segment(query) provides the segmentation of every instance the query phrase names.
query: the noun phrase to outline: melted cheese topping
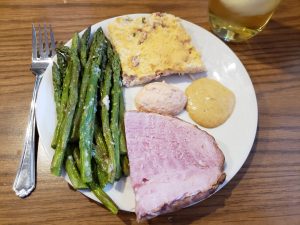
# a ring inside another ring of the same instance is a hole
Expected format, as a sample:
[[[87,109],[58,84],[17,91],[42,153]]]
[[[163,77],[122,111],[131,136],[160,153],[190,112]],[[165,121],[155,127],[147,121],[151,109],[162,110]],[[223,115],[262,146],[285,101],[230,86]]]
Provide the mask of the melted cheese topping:
[[[123,73],[129,75],[140,77],[163,73],[183,73],[192,71],[203,67],[199,54],[191,44],[191,39],[179,22],[179,19],[172,15],[163,13],[155,13],[149,16],[134,19],[126,18],[118,18],[108,26],[110,39],[119,54],[122,66]]]
[[[188,98],[187,109],[190,116],[195,122],[204,127],[209,128],[213,128],[218,126],[224,123],[228,119],[232,112],[234,108],[235,102],[235,96],[232,91],[231,91],[217,81],[210,79],[206,78],[202,78],[195,81],[190,84],[186,90],[186,94]]]

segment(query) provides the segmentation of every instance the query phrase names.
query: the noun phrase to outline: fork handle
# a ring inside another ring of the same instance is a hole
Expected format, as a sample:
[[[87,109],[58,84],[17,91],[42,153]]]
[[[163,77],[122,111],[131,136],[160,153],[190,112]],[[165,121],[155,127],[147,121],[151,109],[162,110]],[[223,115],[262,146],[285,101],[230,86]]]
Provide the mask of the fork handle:
[[[26,133],[22,155],[20,163],[15,180],[13,185],[13,189],[19,197],[23,198],[30,194],[34,190],[36,181],[36,171],[35,148],[35,129],[36,125],[35,120],[35,104],[38,90],[42,76],[36,75],[32,99],[31,103],[30,110],[29,118],[27,126]]]

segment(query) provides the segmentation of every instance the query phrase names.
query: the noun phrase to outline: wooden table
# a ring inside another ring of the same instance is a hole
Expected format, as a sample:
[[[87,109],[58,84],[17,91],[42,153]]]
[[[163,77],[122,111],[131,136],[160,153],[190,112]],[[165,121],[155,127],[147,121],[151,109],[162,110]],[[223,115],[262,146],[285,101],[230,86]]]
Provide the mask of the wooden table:
[[[31,59],[31,23],[51,23],[57,40],[67,41],[73,33],[104,19],[123,14],[160,11],[174,14],[208,29],[207,1],[195,0],[183,0],[179,1],[165,0],[156,1],[152,0],[142,1],[133,0],[119,1],[115,0],[103,1],[56,0],[50,1],[33,0],[29,1],[15,0],[2,0],[0,4],[0,78],[0,141],[1,145],[0,154],[0,224],[137,224],[134,214],[122,212],[115,216],[111,215],[107,210],[71,189],[63,179],[49,175],[49,160],[43,151],[38,151],[37,168],[37,187],[30,197],[22,200],[15,196],[12,186],[21,153],[34,79],[29,70]],[[231,182],[213,197],[190,208],[149,221],[148,224],[176,224],[180,225],[197,224],[273,224],[300,224],[300,27],[300,0],[285,0],[281,5],[266,29],[258,36],[244,44],[229,44],[230,48],[238,55],[248,71],[254,84],[258,100],[259,120],[257,135],[253,148],[245,164]]]

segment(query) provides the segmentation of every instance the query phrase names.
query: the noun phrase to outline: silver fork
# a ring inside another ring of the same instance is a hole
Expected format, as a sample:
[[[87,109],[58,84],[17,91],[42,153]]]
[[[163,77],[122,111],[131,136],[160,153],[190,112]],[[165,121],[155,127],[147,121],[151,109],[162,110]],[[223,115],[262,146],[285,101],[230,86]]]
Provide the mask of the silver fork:
[[[36,30],[33,24],[32,27],[32,59],[31,70],[35,77],[35,81],[32,99],[30,109],[29,120],[27,126],[25,138],[23,151],[20,163],[15,180],[13,185],[13,189],[16,193],[16,195],[23,198],[27,196],[34,190],[36,182],[36,171],[35,146],[35,104],[38,90],[43,74],[48,66],[52,62],[51,56],[55,56],[55,42],[54,35],[52,31],[51,25],[49,25],[50,35],[50,47],[49,44],[48,37],[48,33],[46,25],[44,23],[44,27],[42,30],[39,24],[38,29],[38,39],[36,36]]]

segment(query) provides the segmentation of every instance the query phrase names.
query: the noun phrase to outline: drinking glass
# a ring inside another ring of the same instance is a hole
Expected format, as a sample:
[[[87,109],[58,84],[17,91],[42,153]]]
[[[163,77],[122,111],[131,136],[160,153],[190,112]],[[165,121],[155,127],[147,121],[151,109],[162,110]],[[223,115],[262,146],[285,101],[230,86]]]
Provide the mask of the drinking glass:
[[[280,2],[280,0],[209,0],[209,19],[213,32],[222,39],[226,41],[233,42],[241,42],[246,40],[260,33],[269,21]]]

